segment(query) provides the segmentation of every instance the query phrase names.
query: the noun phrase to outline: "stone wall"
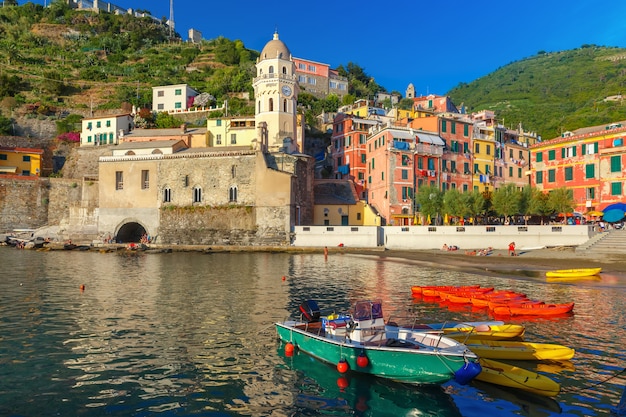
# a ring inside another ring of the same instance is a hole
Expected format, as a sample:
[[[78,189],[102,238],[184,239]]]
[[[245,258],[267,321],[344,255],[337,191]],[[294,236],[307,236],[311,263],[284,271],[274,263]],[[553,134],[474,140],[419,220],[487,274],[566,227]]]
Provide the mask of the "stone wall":
[[[43,225],[47,224],[49,195],[48,188],[48,181],[39,179],[38,177],[29,177],[7,176],[4,178],[0,178],[0,231],[10,231],[14,229],[35,229]]]
[[[97,237],[97,230],[96,225],[98,197],[97,190],[97,182],[72,179],[7,176],[0,178],[0,231],[11,231],[15,229],[37,229],[52,226],[42,234],[61,239],[71,238],[76,240],[89,241]]]
[[[162,207],[161,214],[158,243],[167,244],[229,245],[241,245],[245,246],[264,245],[277,246],[284,245],[289,241],[283,227],[270,230],[266,228],[262,231],[257,229],[256,209],[252,207],[229,206],[223,207],[207,207],[191,206],[189,207]]]

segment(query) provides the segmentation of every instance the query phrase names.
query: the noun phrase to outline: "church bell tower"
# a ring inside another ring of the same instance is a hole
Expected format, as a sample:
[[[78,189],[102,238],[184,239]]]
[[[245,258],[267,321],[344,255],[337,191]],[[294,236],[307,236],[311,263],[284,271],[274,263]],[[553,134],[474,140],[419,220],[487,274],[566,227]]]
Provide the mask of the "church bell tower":
[[[295,66],[290,52],[286,45],[279,39],[278,33],[274,33],[273,39],[265,45],[256,64],[257,75],[253,82],[255,98],[255,124],[259,130],[264,128],[265,132],[259,132],[258,136],[261,142],[263,151],[293,153],[299,151],[297,140],[297,114],[296,109],[299,90],[295,72]]]

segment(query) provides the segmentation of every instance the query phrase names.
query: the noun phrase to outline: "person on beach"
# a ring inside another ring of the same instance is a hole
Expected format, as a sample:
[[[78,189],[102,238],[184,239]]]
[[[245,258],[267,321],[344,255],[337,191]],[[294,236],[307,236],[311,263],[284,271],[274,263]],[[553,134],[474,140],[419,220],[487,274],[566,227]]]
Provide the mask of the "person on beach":
[[[509,256],[516,256],[515,247],[515,242],[511,242],[510,244],[509,242],[508,250]]]

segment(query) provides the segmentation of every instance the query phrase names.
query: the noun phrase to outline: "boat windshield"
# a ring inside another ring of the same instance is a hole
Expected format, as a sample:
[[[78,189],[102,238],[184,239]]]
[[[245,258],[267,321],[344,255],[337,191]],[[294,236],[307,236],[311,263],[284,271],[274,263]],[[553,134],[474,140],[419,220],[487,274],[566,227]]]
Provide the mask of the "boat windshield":
[[[381,318],[383,318],[382,302],[377,300],[375,301],[371,301],[359,301],[355,303],[354,312],[354,319],[361,320],[371,320]]]

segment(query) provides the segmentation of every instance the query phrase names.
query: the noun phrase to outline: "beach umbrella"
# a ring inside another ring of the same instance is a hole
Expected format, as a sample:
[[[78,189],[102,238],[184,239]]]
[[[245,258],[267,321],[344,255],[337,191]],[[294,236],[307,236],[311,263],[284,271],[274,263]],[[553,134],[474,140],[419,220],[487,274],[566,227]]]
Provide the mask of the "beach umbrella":
[[[590,216],[599,217],[597,216],[602,216],[604,213],[600,211],[589,211],[591,212],[587,212],[586,215]]]
[[[445,214],[444,219],[444,224],[448,224],[449,223],[449,219],[448,214]]]
[[[603,216],[603,220],[607,222],[615,222],[619,221],[623,219],[625,215],[625,211],[624,210],[616,209],[610,209],[612,210],[605,211]]]
[[[427,218],[426,224],[429,225],[431,224],[431,218],[430,213]]]
[[[610,210],[616,210],[614,209],[620,210],[626,212],[626,203],[620,203],[622,202],[618,203],[611,204],[605,207],[602,211],[605,213]]]

